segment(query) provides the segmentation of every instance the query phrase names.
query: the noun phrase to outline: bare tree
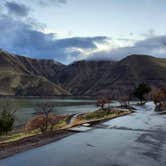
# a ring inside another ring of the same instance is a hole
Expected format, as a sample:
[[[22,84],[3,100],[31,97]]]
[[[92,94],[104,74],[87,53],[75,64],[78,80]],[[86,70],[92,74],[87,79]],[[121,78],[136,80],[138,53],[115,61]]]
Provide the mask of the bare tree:
[[[130,96],[128,95],[124,96],[123,96],[119,98],[119,101],[121,105],[121,107],[125,107],[129,106]]]
[[[37,116],[33,117],[29,120],[28,121],[25,126],[25,131],[28,132],[29,132],[36,129],[40,129],[40,130],[43,134],[45,131],[45,119],[43,115],[35,115]]]
[[[25,132],[29,132],[33,130],[40,129],[40,130],[43,134],[46,130],[46,128],[45,117],[42,115],[36,115],[36,116],[30,119],[26,124],[25,128]],[[60,121],[66,117],[61,115],[56,115],[52,113],[51,112],[48,116],[48,122],[47,122],[49,127],[47,127],[51,130],[49,131],[53,131],[55,125],[59,123],[59,121]]]
[[[102,110],[105,108],[105,104],[108,104],[108,110],[110,110],[110,105],[111,99],[109,98],[104,98],[97,100],[96,105],[99,107],[100,106]]]
[[[156,89],[152,91],[152,100],[154,101],[155,105],[162,104],[166,103],[166,89],[164,88],[159,88],[161,89]]]
[[[153,90],[152,95],[152,100],[153,100],[155,105],[156,105],[155,111],[161,111],[166,109],[166,88],[159,88],[161,89],[157,89]]]
[[[48,103],[39,103],[41,104],[37,104],[36,108],[37,114],[41,115],[42,118],[43,116],[43,125],[42,132],[46,131],[48,128],[48,123],[49,115],[52,111],[53,112],[55,105],[56,104]]]

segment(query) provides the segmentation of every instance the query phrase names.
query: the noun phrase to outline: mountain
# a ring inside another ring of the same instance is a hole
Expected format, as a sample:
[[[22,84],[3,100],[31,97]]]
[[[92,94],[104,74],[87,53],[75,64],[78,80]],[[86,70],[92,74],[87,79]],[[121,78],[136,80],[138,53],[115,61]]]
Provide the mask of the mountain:
[[[43,76],[50,80],[52,80],[58,72],[59,72],[66,66],[62,64],[53,60],[39,59],[34,59],[21,56],[18,55],[16,56],[15,57],[19,63],[23,65],[26,69],[27,70],[32,74],[34,75],[38,75]]]
[[[96,95],[95,88],[93,92],[91,90],[104,75],[105,77],[111,72],[114,62],[108,61],[98,61],[100,62],[92,61],[80,61],[78,62],[74,62],[74,63],[67,66],[63,69],[62,69],[60,73],[56,75],[56,82],[58,83],[67,89],[74,95]],[[103,87],[100,87],[100,91],[102,91]],[[103,80],[103,82],[106,82],[108,80]],[[88,92],[89,90],[89,94]]]
[[[13,55],[7,52],[0,50],[0,95],[8,95],[29,96],[45,96],[66,95],[70,95],[70,93],[66,90],[47,79],[52,77],[52,74],[55,74],[59,69],[63,68],[63,65],[59,63],[55,63],[54,61],[50,60],[40,60],[28,58],[20,56]]]
[[[68,95],[73,94],[71,95],[84,96],[110,96],[114,98],[127,95],[133,91],[136,86],[142,82],[146,83],[152,87],[158,88],[161,87],[166,86],[166,59],[162,58],[156,58],[151,56],[145,55],[131,55],[125,58],[120,61],[78,61],[68,65],[64,65],[58,62],[51,60],[38,59],[34,59],[8,53],[1,50],[0,53],[0,95],[8,95],[41,96]]]
[[[60,84],[68,90],[74,95],[88,95],[93,96],[108,95],[115,98],[121,96],[125,95],[132,92],[133,90],[138,84],[143,82],[148,84],[153,87],[157,87],[166,86],[166,59],[156,58],[151,56],[143,55],[131,55],[122,60],[117,62],[107,61],[82,61],[76,62],[63,68],[61,72],[56,77],[56,82]]]

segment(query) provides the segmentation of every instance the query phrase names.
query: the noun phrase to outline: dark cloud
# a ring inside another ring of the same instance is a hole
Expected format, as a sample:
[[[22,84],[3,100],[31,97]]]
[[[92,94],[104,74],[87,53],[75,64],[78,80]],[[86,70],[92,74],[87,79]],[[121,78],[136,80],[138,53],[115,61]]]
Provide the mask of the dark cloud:
[[[7,9],[9,14],[13,14],[17,16],[21,16],[24,17],[28,15],[29,14],[29,10],[31,10],[26,6],[22,4],[20,4],[16,2],[12,1],[14,2],[8,2],[8,0],[5,4],[5,5]]]
[[[88,57],[88,59],[93,60],[119,60],[126,57],[127,56],[133,54],[138,54],[151,55],[157,57],[166,58],[166,35],[162,35],[164,36],[156,36],[148,38],[147,39],[135,42],[136,43],[132,46],[116,48],[106,52],[107,51],[102,51],[94,54]]]
[[[64,62],[65,63],[70,63],[72,59],[73,60],[77,60],[81,56],[81,52],[78,50],[81,49],[88,50],[97,48],[96,43],[102,43],[106,41],[108,39],[105,37],[89,37],[85,38],[77,37],[70,38],[60,39],[55,38],[55,35],[51,33],[50,34],[46,34],[38,30],[31,25],[21,21],[10,18],[12,17],[7,16],[3,15],[5,16],[0,17],[0,30],[1,28],[0,34],[1,38],[0,42],[0,46],[2,49],[6,49],[7,51],[23,55],[26,55],[37,58],[49,58]]]

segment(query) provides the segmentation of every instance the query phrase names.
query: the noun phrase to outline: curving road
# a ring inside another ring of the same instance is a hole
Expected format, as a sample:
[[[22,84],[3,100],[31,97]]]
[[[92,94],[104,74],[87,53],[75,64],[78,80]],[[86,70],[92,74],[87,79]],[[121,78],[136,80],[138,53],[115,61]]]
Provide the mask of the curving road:
[[[166,115],[159,115],[153,111],[154,105],[150,102],[143,106],[137,107],[137,112],[133,114],[111,120],[99,125],[95,126],[92,130],[85,132],[76,134],[68,137],[56,142],[22,153],[16,155],[2,160],[0,160],[0,166],[38,166],[36,165],[45,166],[166,166]]]

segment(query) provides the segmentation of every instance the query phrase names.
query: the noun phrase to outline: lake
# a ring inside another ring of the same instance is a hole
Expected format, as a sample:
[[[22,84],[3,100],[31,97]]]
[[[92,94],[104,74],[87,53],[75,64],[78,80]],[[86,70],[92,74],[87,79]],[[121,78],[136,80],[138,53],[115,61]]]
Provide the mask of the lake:
[[[45,102],[54,103],[56,106],[54,112],[57,114],[67,114],[82,113],[87,112],[94,111],[97,109],[96,104],[96,100],[91,98],[81,98],[73,97],[74,98],[69,97],[71,98],[67,98],[45,99],[29,98],[19,99],[21,98],[4,99],[0,99],[0,103],[4,102],[4,100],[7,100],[12,103],[13,106],[16,107],[17,111],[16,112],[16,119],[15,125],[16,127],[21,126],[26,123],[26,121],[34,115],[36,111],[35,109],[37,104],[42,103],[47,103]]]

